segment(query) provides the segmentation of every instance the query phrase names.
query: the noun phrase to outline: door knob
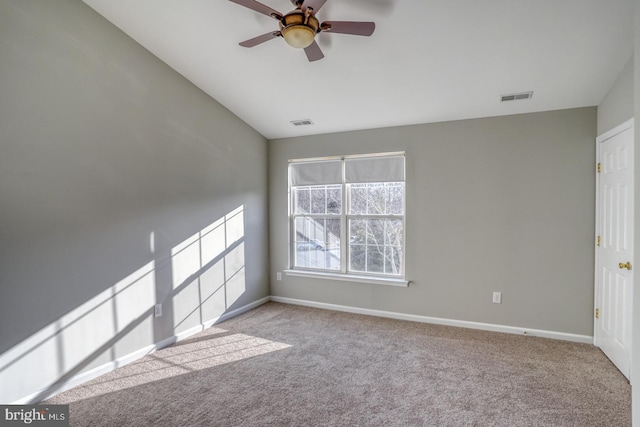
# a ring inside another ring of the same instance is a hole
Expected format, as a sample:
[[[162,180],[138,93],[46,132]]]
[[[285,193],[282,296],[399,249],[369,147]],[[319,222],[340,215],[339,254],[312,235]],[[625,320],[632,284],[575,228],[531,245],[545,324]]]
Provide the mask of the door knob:
[[[624,269],[631,270],[632,268],[630,261],[625,263],[619,263],[619,267],[620,269]]]

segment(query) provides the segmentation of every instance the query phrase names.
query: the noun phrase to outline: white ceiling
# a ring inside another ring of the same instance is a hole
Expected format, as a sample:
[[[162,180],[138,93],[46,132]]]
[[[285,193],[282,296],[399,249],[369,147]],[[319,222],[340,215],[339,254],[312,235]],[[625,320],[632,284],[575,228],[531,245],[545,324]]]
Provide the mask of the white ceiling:
[[[377,27],[371,38],[338,34],[320,34],[317,39],[325,55],[324,59],[310,64],[302,50],[291,48],[279,37],[253,48],[242,48],[237,43],[278,28],[276,20],[225,0],[83,0],[89,5],[162,60],[234,113],[268,139],[362,129],[444,121],[598,105],[631,55],[633,47],[633,0],[331,0],[318,12],[318,20],[375,21]],[[534,91],[533,100],[501,103],[499,98],[502,93]],[[289,0],[262,0],[263,4],[284,13],[293,8]],[[310,118],[315,125],[295,128],[290,121]]]

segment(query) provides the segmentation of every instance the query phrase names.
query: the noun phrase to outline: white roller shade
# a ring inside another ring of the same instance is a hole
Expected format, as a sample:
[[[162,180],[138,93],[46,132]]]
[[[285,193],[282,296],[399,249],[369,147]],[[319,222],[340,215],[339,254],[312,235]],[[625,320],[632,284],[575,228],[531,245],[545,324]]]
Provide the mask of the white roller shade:
[[[329,161],[307,162],[298,162],[290,164],[290,174],[291,186],[311,185],[342,184],[342,160],[327,160]]]
[[[345,159],[345,179],[347,183],[385,182],[401,182],[405,181],[405,160],[404,156],[382,156],[380,157],[374,157],[352,158]]]

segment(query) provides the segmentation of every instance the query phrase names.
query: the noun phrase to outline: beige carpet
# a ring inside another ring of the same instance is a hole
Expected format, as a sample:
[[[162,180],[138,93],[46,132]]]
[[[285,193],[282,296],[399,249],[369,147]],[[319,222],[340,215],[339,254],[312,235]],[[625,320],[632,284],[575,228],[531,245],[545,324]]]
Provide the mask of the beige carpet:
[[[69,403],[71,426],[581,426],[631,426],[631,394],[629,384],[601,352],[593,346],[552,340],[401,321],[272,303],[260,307],[49,400],[49,403]]]

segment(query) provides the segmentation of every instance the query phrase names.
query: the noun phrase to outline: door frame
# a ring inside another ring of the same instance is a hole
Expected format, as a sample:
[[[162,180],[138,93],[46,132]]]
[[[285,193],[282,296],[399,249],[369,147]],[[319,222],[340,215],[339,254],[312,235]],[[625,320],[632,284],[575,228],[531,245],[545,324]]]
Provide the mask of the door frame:
[[[595,311],[598,307],[600,299],[599,272],[599,247],[597,243],[598,238],[601,234],[600,228],[601,224],[600,211],[600,174],[597,168],[601,161],[600,151],[601,143],[623,132],[634,128],[634,118],[631,118],[610,130],[596,137],[596,156],[595,203],[595,223],[594,246],[595,255],[594,276],[594,302],[593,311],[593,344],[598,347],[598,330],[595,315]],[[630,383],[631,381],[631,373],[634,369],[630,365]],[[634,247],[634,253],[639,249]],[[634,325],[632,320],[629,325]],[[634,174],[636,173],[634,163]],[[632,348],[633,344],[631,341],[630,345]],[[634,208],[634,218],[636,214]],[[632,363],[631,357],[629,362]]]

